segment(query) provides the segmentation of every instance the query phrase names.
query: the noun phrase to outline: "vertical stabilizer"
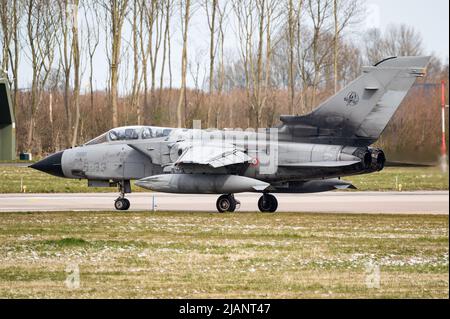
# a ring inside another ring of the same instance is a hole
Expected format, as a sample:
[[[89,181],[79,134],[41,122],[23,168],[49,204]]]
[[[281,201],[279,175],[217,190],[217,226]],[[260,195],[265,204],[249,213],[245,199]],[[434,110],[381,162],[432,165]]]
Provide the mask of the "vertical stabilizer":
[[[363,146],[367,146],[375,142],[380,136],[402,101],[405,97],[417,78],[425,75],[425,69],[431,57],[397,57],[384,60],[373,66],[363,68],[363,74],[339,92],[320,105],[312,112],[304,116],[282,116],[281,119],[286,130],[291,132],[295,136],[302,137],[301,131],[307,127],[310,137],[312,131],[316,132],[315,142],[325,141],[328,143],[345,144]]]

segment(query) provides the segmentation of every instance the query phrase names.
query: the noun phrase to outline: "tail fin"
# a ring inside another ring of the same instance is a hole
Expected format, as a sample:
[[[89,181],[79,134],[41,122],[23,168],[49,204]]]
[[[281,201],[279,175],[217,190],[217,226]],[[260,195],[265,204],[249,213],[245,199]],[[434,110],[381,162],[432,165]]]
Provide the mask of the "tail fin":
[[[312,112],[304,116],[281,116],[285,132],[301,140],[307,139],[316,143],[341,144],[360,146],[368,146],[376,141],[384,130],[400,104],[417,78],[425,76],[425,69],[431,57],[395,57],[384,60],[373,66],[363,68],[363,74],[335,95],[323,103]]]

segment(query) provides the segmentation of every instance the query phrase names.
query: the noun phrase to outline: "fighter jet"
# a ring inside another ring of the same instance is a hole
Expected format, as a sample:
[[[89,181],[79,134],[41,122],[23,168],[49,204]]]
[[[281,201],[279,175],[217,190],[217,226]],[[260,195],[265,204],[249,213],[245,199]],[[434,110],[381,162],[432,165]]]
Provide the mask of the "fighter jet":
[[[280,116],[281,124],[274,128],[259,130],[213,130],[171,128],[151,126],[131,126],[115,128],[80,146],[57,152],[29,167],[60,177],[87,180],[90,187],[117,187],[120,195],[114,202],[116,210],[128,210],[131,204],[125,195],[131,192],[131,181],[136,180],[134,184],[143,188],[159,192],[198,194],[221,194],[216,203],[218,212],[234,212],[240,205],[234,194],[244,192],[256,192],[262,194],[257,204],[261,212],[276,212],[278,205],[275,193],[301,193],[324,192],[338,189],[355,188],[341,177],[382,171],[387,157],[381,149],[370,147],[378,139],[416,79],[425,75],[429,57],[391,57],[372,66],[364,67],[360,76],[336,94],[321,104],[309,114],[297,116]]]

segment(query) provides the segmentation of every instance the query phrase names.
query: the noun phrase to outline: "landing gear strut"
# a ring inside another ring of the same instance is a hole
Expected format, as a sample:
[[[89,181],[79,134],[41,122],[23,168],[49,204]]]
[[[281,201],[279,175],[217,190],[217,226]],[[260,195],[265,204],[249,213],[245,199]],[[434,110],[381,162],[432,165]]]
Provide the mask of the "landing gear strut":
[[[126,181],[122,181],[117,183],[120,194],[118,198],[115,201],[114,205],[117,210],[128,210],[130,207],[130,201],[124,197],[126,193],[131,193],[131,189],[130,182],[129,180]]]
[[[274,196],[270,194],[263,194],[258,201],[258,207],[261,212],[266,213],[275,213],[278,207],[278,202],[275,196]]]
[[[233,194],[224,194],[226,195],[221,195],[218,199],[216,203],[216,207],[219,213],[229,212],[233,212],[237,209],[235,208],[240,205],[239,201],[235,199]]]

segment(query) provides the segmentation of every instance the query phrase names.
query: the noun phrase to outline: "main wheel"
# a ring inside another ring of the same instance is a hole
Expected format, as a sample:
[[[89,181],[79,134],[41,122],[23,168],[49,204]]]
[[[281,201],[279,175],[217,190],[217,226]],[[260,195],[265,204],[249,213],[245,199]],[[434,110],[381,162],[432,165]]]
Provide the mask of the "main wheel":
[[[128,210],[130,206],[130,203],[128,199],[124,198],[120,198],[115,201],[114,205],[117,210]]]
[[[216,203],[216,207],[218,211],[218,212],[222,213],[227,212],[234,212],[236,208],[236,204],[237,204],[236,200],[235,200],[233,195],[223,195],[219,197]]]
[[[123,197],[123,201],[124,201],[126,206],[125,207],[123,210],[128,210],[130,207],[130,201],[128,199],[124,198]]]
[[[258,201],[258,207],[261,212],[268,213],[275,213],[278,207],[278,202],[275,196],[274,196],[270,194],[263,194]]]

